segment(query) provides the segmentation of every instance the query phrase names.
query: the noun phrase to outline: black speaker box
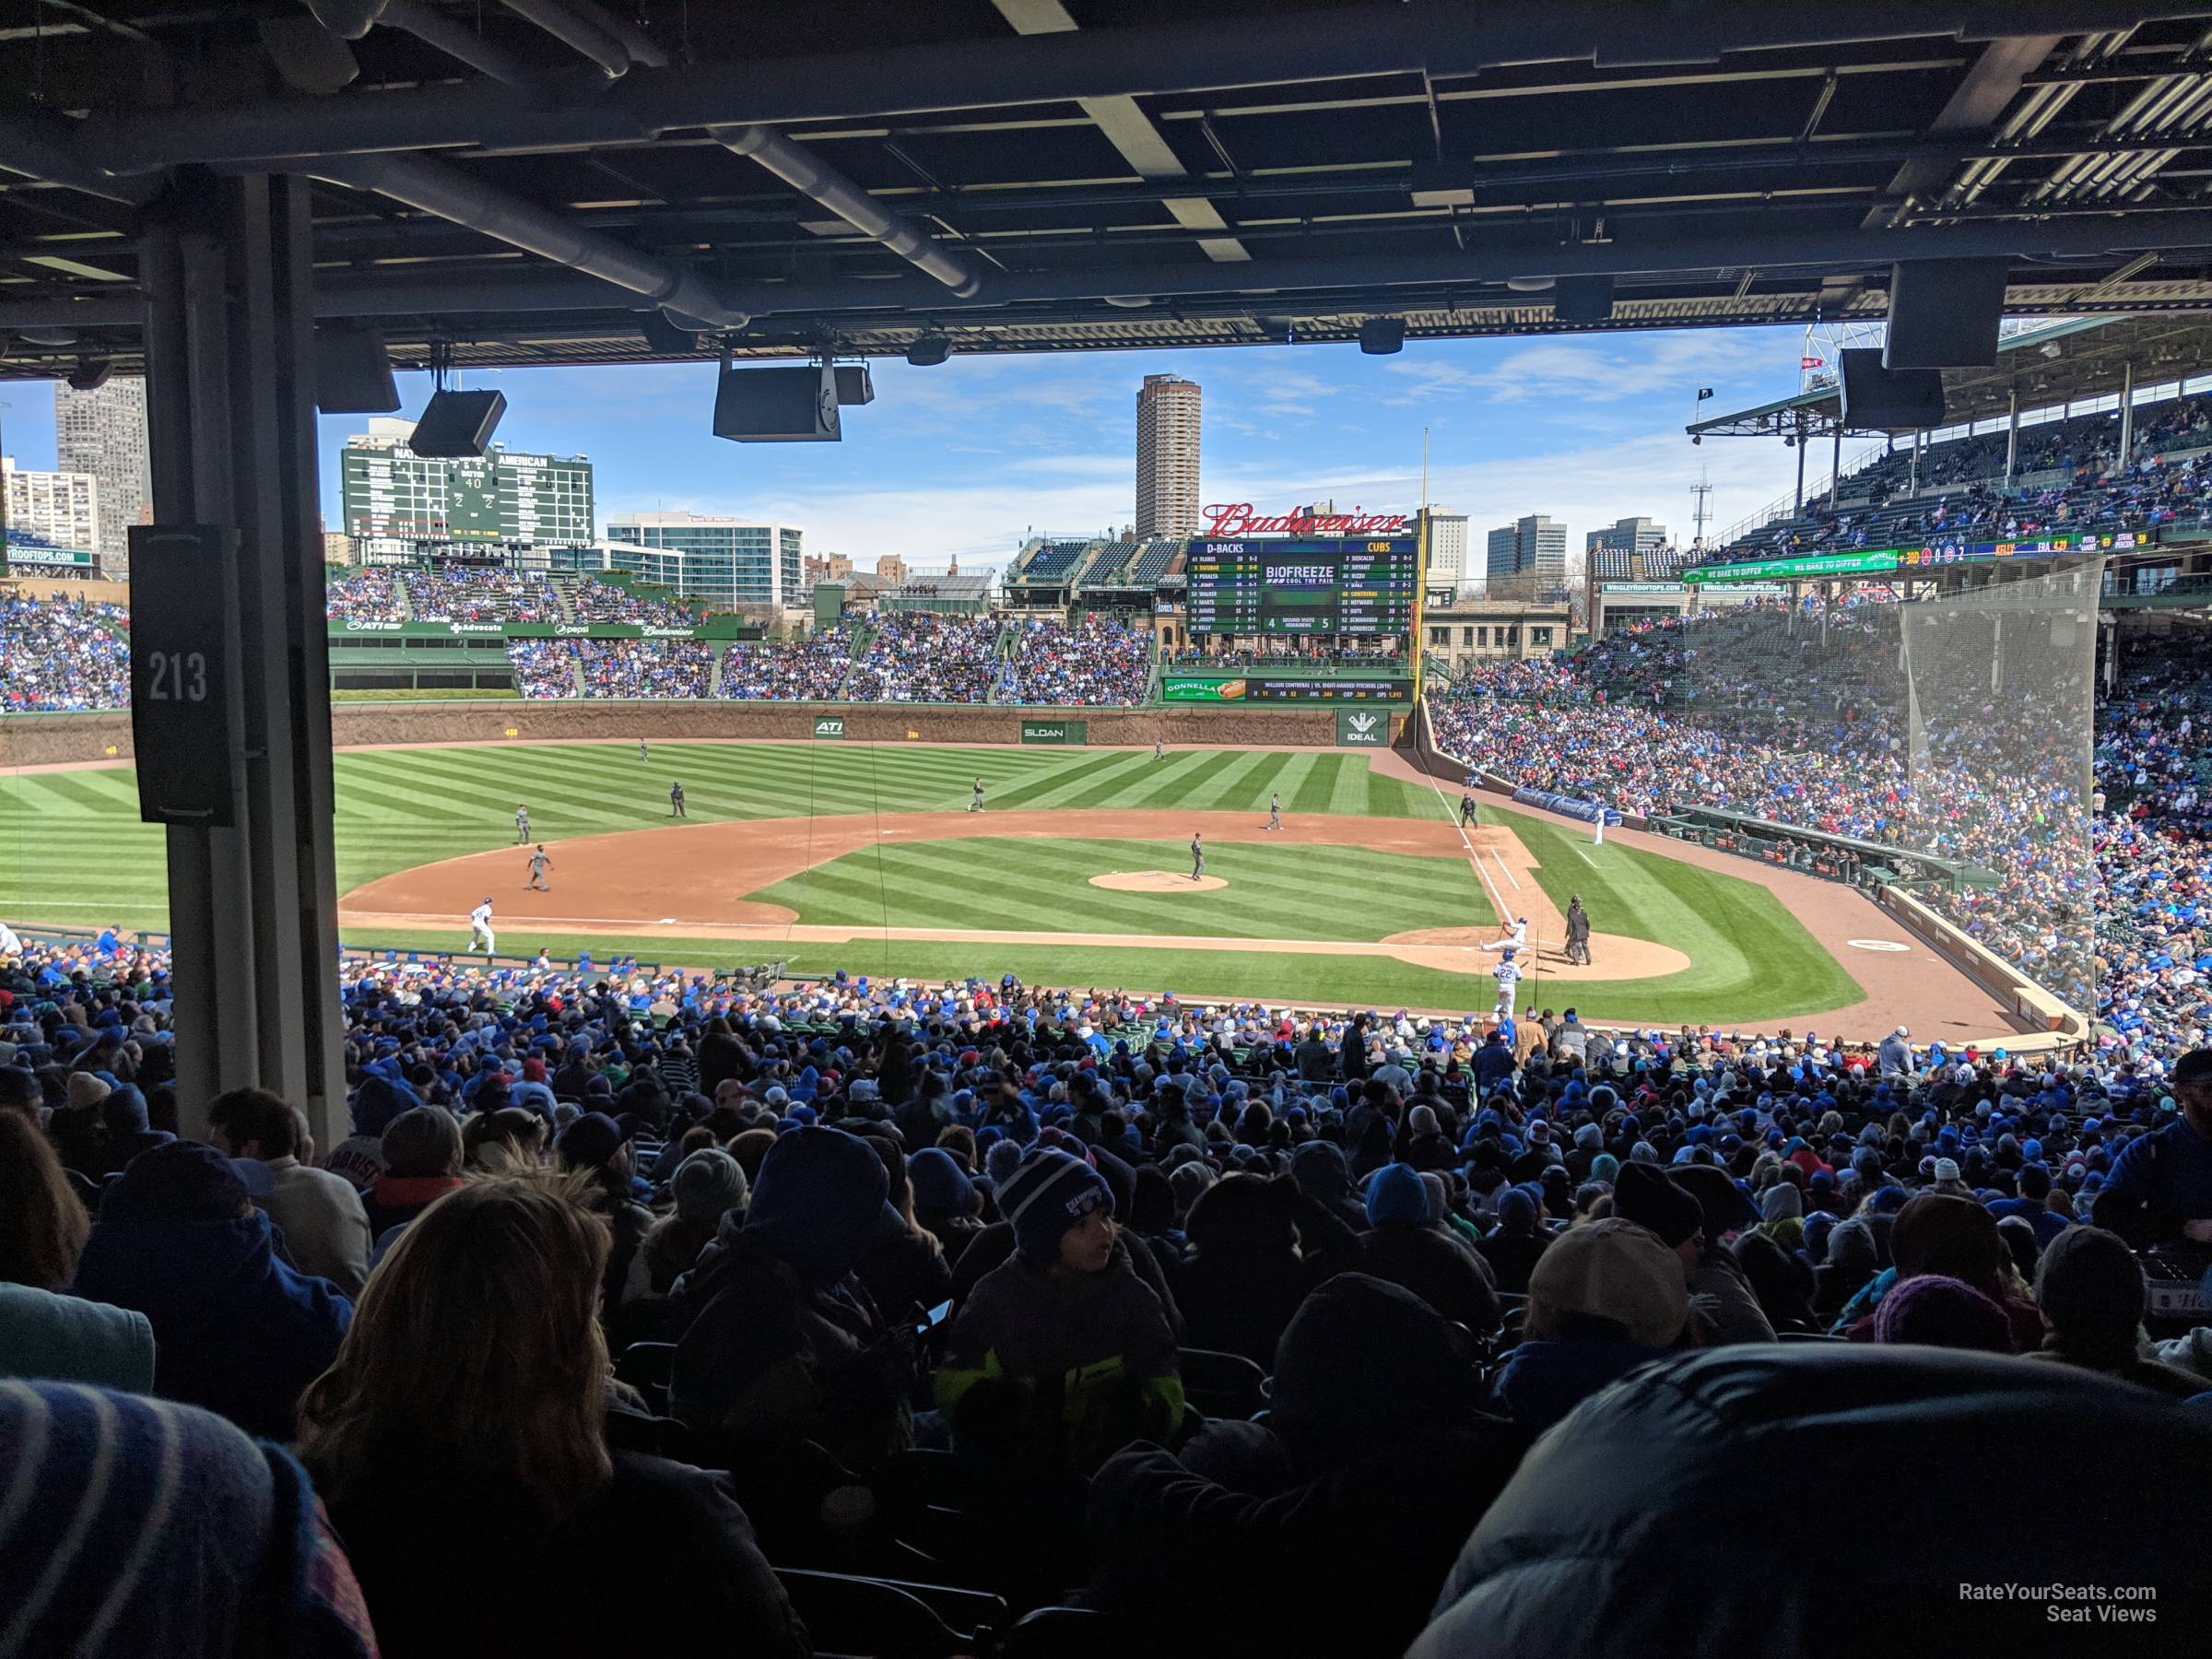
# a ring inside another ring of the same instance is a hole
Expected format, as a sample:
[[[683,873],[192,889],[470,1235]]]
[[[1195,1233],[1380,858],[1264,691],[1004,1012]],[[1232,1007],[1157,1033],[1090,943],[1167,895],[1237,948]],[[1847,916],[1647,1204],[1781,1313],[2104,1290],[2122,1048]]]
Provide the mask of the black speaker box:
[[[418,456],[435,458],[481,458],[507,405],[504,394],[497,391],[449,391],[435,392],[417,422],[407,446]]]
[[[1611,275],[1561,276],[1556,281],[1553,306],[1555,320],[1561,323],[1588,324],[1609,321],[1613,312],[1615,281]]]
[[[371,330],[344,327],[323,327],[314,331],[315,394],[318,409],[326,414],[392,414],[400,408],[400,399],[390,361],[381,335]]]
[[[1945,400],[1940,372],[1933,369],[1893,371],[1883,367],[1880,351],[1871,347],[1843,350],[1840,354],[1841,412],[1847,430],[1900,432],[1931,429],[1944,424]]]
[[[1882,357],[1883,367],[1893,371],[1990,366],[1995,364],[2010,263],[2004,258],[1898,262],[1891,266],[1888,335]]]
[[[827,365],[731,368],[720,375],[713,421],[713,434],[739,441],[840,441],[841,435],[839,418],[839,390],[835,371]]]

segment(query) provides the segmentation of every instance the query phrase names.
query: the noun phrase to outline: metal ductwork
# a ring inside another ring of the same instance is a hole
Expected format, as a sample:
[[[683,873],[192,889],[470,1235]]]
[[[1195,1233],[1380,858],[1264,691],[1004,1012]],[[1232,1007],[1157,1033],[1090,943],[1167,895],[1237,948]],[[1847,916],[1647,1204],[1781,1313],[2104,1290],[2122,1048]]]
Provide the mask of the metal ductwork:
[[[972,298],[982,288],[980,276],[968,262],[939,246],[919,224],[882,207],[869,194],[817,159],[810,152],[763,125],[708,127],[709,136],[734,153],[752,159],[882,246],[902,257],[962,298]]]
[[[608,78],[618,78],[629,72],[633,61],[632,54],[623,41],[597,24],[579,16],[560,0],[501,0],[506,8],[537,26],[597,65]]]
[[[379,25],[404,31],[493,79],[518,88],[529,88],[537,78],[527,66],[462,23],[417,0],[305,0],[308,8],[325,29],[344,41],[359,41]]]
[[[26,114],[0,114],[0,169],[128,206],[145,206],[163,192],[164,180],[157,173],[114,176],[84,160],[65,118]]]
[[[747,314],[727,308],[711,287],[694,273],[594,231],[577,228],[545,208],[484,184],[453,169],[418,157],[384,156],[320,163],[312,170],[319,176],[412,206],[629,291],[702,328],[742,328],[751,320]]]

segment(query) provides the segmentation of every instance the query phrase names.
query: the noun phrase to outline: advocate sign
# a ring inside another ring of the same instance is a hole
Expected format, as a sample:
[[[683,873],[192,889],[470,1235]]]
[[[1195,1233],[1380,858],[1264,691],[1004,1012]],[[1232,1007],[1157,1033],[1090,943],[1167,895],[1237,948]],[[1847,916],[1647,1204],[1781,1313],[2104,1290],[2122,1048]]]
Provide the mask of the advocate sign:
[[[1209,504],[1200,509],[1208,524],[1202,534],[1206,537],[1230,537],[1271,535],[1303,536],[1395,535],[1407,533],[1410,525],[1405,514],[1371,514],[1357,506],[1348,513],[1317,512],[1302,507],[1277,515],[1257,514],[1252,503]]]

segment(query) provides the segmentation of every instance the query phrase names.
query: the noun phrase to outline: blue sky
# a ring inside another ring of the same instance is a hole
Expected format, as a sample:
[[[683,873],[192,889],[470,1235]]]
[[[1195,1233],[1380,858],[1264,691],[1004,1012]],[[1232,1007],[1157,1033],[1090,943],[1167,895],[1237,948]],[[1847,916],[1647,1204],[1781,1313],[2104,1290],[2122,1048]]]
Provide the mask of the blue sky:
[[[1100,534],[1133,514],[1135,397],[1144,374],[1170,371],[1204,386],[1203,500],[1282,508],[1316,499],[1389,511],[1418,502],[1422,428],[1430,429],[1430,499],[1469,515],[1477,562],[1485,529],[1531,512],[1564,518],[1578,555],[1585,533],[1628,514],[1649,513],[1688,540],[1693,485],[1702,465],[1714,484],[1715,527],[1729,525],[1792,488],[1794,453],[1771,441],[1719,441],[1693,449],[1681,431],[1700,384],[1718,389],[1708,413],[1786,395],[1796,389],[1800,331],[1772,328],[1410,343],[1400,355],[1371,359],[1352,345],[964,358],[920,371],[894,359],[875,364],[876,403],[847,412],[841,444],[737,445],[708,433],[715,371],[712,365],[531,370],[473,375],[467,383],[499,386],[510,402],[499,437],[517,449],[587,453],[594,462],[601,514],[653,508],[777,517],[806,527],[809,550],[846,552],[865,566],[881,553],[900,553],[919,569],[1006,563],[1026,530]],[[6,448],[26,467],[53,465],[52,396],[41,382],[4,385]],[[364,418],[324,419],[325,519],[338,523],[332,453]],[[417,412],[429,389],[423,376],[402,376],[403,410]],[[1813,455],[1807,477],[1826,473],[1827,455]]]

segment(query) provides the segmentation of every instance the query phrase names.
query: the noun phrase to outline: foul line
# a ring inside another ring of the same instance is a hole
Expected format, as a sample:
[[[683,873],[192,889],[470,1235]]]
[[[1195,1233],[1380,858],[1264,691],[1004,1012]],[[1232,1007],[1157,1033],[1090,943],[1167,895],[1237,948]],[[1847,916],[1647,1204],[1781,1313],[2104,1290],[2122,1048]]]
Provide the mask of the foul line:
[[[1502,890],[1497,888],[1484,869],[1479,856],[1465,828],[1442,794],[1432,774],[1423,768],[1424,778],[1430,782],[1448,822],[1452,824],[1462,841],[1469,862],[1482,884],[1487,896],[1492,900],[1501,923],[1509,916],[1511,908],[1504,900]]]
[[[1496,851],[1494,847],[1488,850],[1492,859],[1497,865],[1500,872],[1517,892],[1521,885],[1500,855]]]

